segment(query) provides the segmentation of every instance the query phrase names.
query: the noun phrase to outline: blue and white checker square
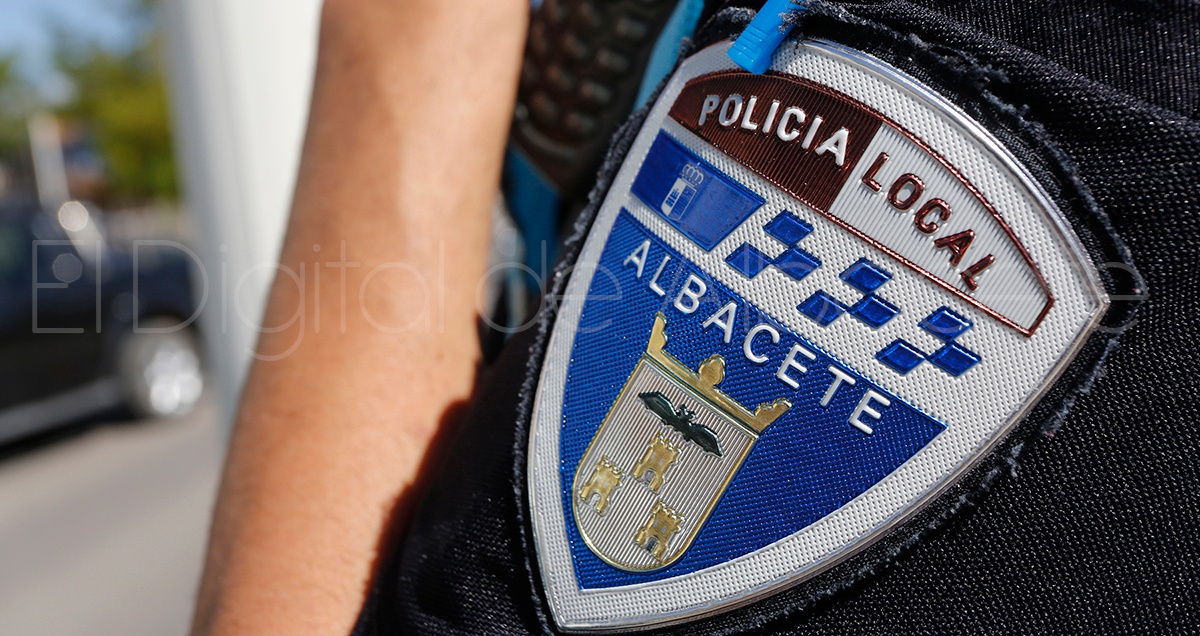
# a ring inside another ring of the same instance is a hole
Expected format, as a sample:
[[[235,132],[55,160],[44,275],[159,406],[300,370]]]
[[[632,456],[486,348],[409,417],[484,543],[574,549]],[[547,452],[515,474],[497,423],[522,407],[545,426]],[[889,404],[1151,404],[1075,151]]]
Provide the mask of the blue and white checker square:
[[[799,243],[813,231],[813,226],[789,211],[783,210],[762,227],[766,233],[788,247],[770,263],[794,280],[802,280],[822,265],[822,261],[814,255],[798,247]]]
[[[771,263],[771,259],[749,243],[743,243],[727,256],[725,261],[742,275],[748,278],[754,278]]]
[[[841,273],[839,278],[864,295],[850,307],[828,291],[818,290],[797,307],[800,312],[825,328],[847,312],[873,329],[879,329],[901,312],[900,308],[874,293],[892,278],[892,273],[863,257]],[[742,243],[725,258],[726,263],[747,278],[753,278],[771,265],[798,282],[823,265],[819,258],[801,248],[797,245],[813,232],[813,226],[789,211],[783,210],[763,226],[763,230],[770,236],[787,246],[774,260],[750,243]]]
[[[869,295],[864,297],[849,310],[851,314],[874,329],[878,329],[900,313],[900,309],[886,300],[873,295]]]
[[[892,277],[891,273],[865,258],[861,258],[840,274],[840,278],[848,284],[865,294],[872,294]]]
[[[785,210],[776,216],[764,226],[764,230],[770,235],[790,247],[794,247],[813,231],[813,226],[795,215]]]
[[[919,322],[919,327],[944,342],[944,346],[928,356],[915,346],[901,339],[897,339],[876,354],[876,359],[901,374],[908,374],[925,360],[953,377],[959,377],[980,362],[981,356],[956,342],[956,339],[971,328],[973,324],[970,320],[943,305]]]
[[[878,329],[902,312],[900,308],[875,293],[882,286],[892,278],[892,274],[880,266],[865,258],[861,258],[841,273],[839,278],[864,295],[850,307],[825,290],[818,290],[798,306],[799,311],[824,327],[829,325],[844,313],[848,313],[873,329]]]
[[[799,311],[823,327],[829,325],[847,311],[847,307],[842,303],[823,290],[818,290],[798,306]]]
[[[775,216],[763,226],[763,230],[770,236],[784,244],[786,248],[778,256],[771,258],[749,243],[743,243],[734,249],[725,259],[728,264],[747,278],[753,278],[763,271],[768,265],[772,265],[791,278],[798,281],[806,277],[822,265],[822,261],[812,254],[798,247],[799,243],[813,231],[812,225],[792,213],[785,210]]]
[[[892,274],[882,267],[865,258],[861,258],[842,272],[839,277],[850,286],[863,293],[864,297],[854,304],[849,313],[874,329],[878,329],[900,313],[900,308],[874,293],[892,278]]]
[[[840,280],[864,295],[850,306],[826,290],[818,289],[796,307],[798,311],[822,327],[827,327],[846,313],[873,329],[879,329],[901,313],[901,308],[876,293],[893,278],[892,272],[866,258],[860,258],[839,274]],[[921,320],[919,327],[943,341],[944,345],[932,354],[926,354],[918,347],[902,339],[897,339],[876,354],[876,359],[901,375],[909,373],[926,360],[951,376],[958,377],[980,362],[981,356],[954,341],[973,326],[970,320],[943,306]],[[773,259],[751,243],[742,243],[725,258],[725,262],[747,278],[753,278],[772,265],[798,282],[822,265],[820,259],[797,246],[813,231],[813,226],[786,209],[775,216],[762,227],[767,234],[788,247]]]

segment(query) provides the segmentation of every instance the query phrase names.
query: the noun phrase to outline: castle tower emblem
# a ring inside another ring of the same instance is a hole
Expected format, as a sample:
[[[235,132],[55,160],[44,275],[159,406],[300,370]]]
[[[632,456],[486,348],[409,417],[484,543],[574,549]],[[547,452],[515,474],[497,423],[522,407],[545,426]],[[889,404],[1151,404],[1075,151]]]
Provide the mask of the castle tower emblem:
[[[581,537],[590,549],[605,562],[627,571],[651,571],[670,566],[686,552],[762,432],[792,407],[784,397],[750,410],[717,388],[725,377],[725,359],[718,354],[706,358],[695,372],[666,351],[666,317],[660,312],[655,318],[646,349],[638,361],[585,452],[574,476],[573,514]]]

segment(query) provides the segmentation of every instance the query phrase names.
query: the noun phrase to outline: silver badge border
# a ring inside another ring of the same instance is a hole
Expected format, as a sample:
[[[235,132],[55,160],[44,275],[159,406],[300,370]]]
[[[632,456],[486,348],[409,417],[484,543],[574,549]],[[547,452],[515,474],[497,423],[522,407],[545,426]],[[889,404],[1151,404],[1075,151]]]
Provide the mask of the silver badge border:
[[[652,615],[613,618],[609,621],[588,623],[563,621],[555,606],[555,595],[542,554],[543,539],[539,530],[537,490],[538,471],[535,443],[538,438],[538,415],[542,410],[543,386],[552,370],[559,367],[565,383],[566,366],[572,352],[567,350],[554,360],[549,357],[558,339],[573,336],[582,311],[581,303],[568,309],[565,296],[561,312],[552,328],[531,413],[528,448],[527,486],[538,564],[551,615],[559,629],[572,632],[640,631],[676,625],[732,610],[803,583],[860,553],[934,501],[943,492],[957,483],[982,458],[1004,439],[1057,381],[1099,325],[1110,303],[1087,251],[1042,186],[993,135],[954,104],[901,71],[870,55],[827,40],[807,39],[798,44],[859,65],[889,80],[959,125],[1016,176],[1048,214],[1051,224],[1076,262],[1078,272],[1100,306],[1039,388],[1028,396],[1022,406],[979,448],[932,488],[910,502],[873,531],[831,555],[785,577],[733,596],[713,600],[703,605]],[[557,461],[546,477],[555,480],[557,496],[551,504],[557,511],[562,509]],[[619,588],[633,592],[664,583],[656,581]],[[579,265],[572,275],[593,274],[590,267],[583,266],[581,251]],[[708,47],[728,46],[729,42],[724,40]],[[568,313],[572,324],[564,327]],[[684,576],[701,575],[701,571]]]

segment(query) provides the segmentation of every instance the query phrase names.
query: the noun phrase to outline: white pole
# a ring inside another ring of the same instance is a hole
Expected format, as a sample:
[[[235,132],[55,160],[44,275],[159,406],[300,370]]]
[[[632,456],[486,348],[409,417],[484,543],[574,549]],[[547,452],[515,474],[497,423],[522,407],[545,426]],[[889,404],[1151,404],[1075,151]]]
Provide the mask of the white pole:
[[[272,278],[292,194],[307,111],[315,54],[320,0],[167,0],[164,15],[170,59],[170,84],[177,144],[187,203],[198,239],[196,247],[206,273],[210,292],[200,320],[211,374],[226,420],[232,416],[259,328],[266,293]]]
[[[45,210],[56,211],[70,199],[61,134],[59,123],[53,115],[42,112],[31,116],[27,124],[39,200]]]

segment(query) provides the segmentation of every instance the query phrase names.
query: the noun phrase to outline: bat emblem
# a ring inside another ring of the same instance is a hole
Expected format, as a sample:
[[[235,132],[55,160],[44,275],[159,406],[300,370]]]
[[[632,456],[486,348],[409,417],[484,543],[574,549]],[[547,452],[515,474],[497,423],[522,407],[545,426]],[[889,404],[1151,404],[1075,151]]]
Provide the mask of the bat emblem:
[[[658,391],[638,393],[638,396],[646,408],[660,418],[662,422],[678,431],[684,439],[696,444],[705,451],[714,454],[718,457],[722,455],[719,439],[713,430],[701,424],[693,422],[696,413],[682,404],[676,409],[666,395]]]

